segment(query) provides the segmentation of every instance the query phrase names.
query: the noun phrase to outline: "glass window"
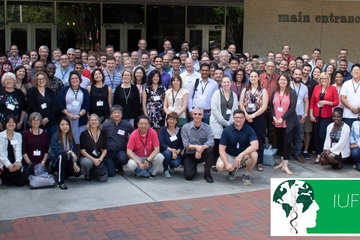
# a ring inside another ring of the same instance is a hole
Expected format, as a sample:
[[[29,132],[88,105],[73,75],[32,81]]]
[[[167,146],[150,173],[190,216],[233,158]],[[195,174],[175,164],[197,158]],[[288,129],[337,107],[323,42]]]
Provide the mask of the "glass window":
[[[224,7],[198,6],[188,6],[187,9],[187,24],[219,24],[223,25],[224,23],[224,15],[225,9]]]
[[[144,5],[118,4],[103,4],[103,23],[115,23],[130,24],[128,23],[135,24],[144,24]]]
[[[58,28],[57,27],[58,35],[58,42],[57,44],[61,49],[64,53],[69,48],[77,48],[91,50],[91,47],[94,41],[100,40],[100,4],[85,4],[79,3],[75,4],[69,3],[58,3],[58,12],[57,16]]]
[[[153,48],[158,49],[159,53],[163,51],[163,41],[166,39],[171,41],[172,47],[177,53],[180,49],[180,42],[185,40],[185,6],[171,6],[151,5],[147,5],[146,31],[147,35],[147,44],[149,49]]]
[[[10,22],[33,22],[37,23],[44,22],[54,22],[53,17],[53,3],[49,2],[7,2],[7,20]]]
[[[227,45],[232,44],[230,43],[235,43],[235,44],[237,48],[237,52],[242,52],[243,40],[243,32],[244,8],[242,7],[227,7],[226,18],[226,39],[228,39]]]

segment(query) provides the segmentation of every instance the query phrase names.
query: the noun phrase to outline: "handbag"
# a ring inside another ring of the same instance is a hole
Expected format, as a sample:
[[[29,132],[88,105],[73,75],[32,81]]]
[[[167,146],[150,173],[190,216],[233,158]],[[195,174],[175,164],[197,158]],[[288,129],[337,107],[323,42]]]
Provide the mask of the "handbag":
[[[269,147],[264,147],[263,161],[263,165],[275,166],[275,162],[274,155],[276,154],[277,150],[276,148],[272,148],[272,145],[269,145]]]
[[[29,178],[29,185],[30,189],[35,189],[44,188],[55,187],[56,185],[56,183],[52,175],[47,172],[46,173],[40,164],[36,164],[34,168],[35,174],[36,175],[30,175]]]
[[[100,182],[107,182],[108,178],[108,173],[107,168],[103,161],[102,160],[99,166],[94,166],[92,170],[92,174],[91,174],[93,179]]]

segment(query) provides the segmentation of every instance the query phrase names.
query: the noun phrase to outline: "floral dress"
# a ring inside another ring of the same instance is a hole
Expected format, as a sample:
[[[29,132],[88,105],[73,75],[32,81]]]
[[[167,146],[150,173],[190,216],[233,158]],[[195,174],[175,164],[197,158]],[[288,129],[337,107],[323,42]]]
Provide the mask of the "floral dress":
[[[164,118],[163,103],[165,95],[166,89],[164,86],[158,86],[156,93],[152,87],[153,86],[150,85],[146,86],[145,91],[147,97],[147,101],[146,106],[148,116],[150,120],[150,124],[151,128],[159,128],[164,125]]]

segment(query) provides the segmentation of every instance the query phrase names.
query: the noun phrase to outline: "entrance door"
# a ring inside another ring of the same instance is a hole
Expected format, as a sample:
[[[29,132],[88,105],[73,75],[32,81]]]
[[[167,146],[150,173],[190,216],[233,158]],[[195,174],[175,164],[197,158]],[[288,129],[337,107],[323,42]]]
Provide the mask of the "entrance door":
[[[134,25],[112,24],[104,24],[104,27],[102,29],[102,49],[105,49],[106,45],[113,45],[116,52],[117,51],[131,51],[138,50],[138,40],[145,37],[145,29],[143,25]]]
[[[212,49],[217,47],[221,49],[223,49],[225,45],[225,27],[221,25],[217,26],[201,25],[188,25],[186,29],[186,33],[185,37],[187,41],[189,41],[191,47],[195,46],[199,48],[201,53],[202,50],[207,50],[211,51]]]
[[[12,43],[17,44],[20,52],[24,52],[32,50],[37,50],[40,46],[45,45],[52,49],[56,46],[55,41],[56,37],[55,36],[55,28],[53,24],[35,23],[37,24],[31,23],[12,23],[7,25],[6,26],[6,32],[10,34],[6,34],[6,46],[10,46]]]

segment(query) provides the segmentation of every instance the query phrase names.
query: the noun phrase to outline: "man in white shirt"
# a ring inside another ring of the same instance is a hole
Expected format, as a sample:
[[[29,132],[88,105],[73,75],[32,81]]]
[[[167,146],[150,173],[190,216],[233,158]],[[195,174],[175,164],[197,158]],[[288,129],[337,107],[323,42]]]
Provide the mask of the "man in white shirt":
[[[190,90],[191,84],[193,82],[197,79],[200,79],[201,77],[200,73],[195,71],[194,68],[194,62],[192,58],[187,58],[185,61],[185,63],[186,71],[180,74],[180,76],[182,79],[183,84],[182,85],[183,88]]]

